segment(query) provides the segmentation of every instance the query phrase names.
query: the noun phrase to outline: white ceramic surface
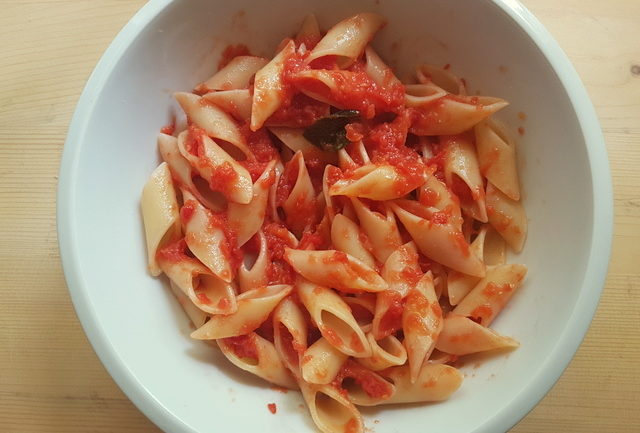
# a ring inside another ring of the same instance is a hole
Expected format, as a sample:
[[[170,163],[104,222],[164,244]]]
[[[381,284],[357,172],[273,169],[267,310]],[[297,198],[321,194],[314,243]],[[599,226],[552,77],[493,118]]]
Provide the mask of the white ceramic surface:
[[[131,400],[162,429],[171,432],[298,432],[315,431],[297,393],[282,394],[228,364],[216,350],[203,343],[189,340],[189,324],[162,280],[147,275],[139,196],[145,181],[159,160],[155,146],[155,134],[171,117],[171,92],[188,89],[212,73],[221,51],[228,43],[245,43],[257,54],[271,55],[280,38],[294,33],[305,14],[315,12],[324,28],[355,12],[367,10],[384,14],[390,23],[376,38],[375,47],[404,75],[421,61],[452,65],[453,71],[468,79],[471,88],[512,102],[499,116],[514,128],[523,124],[527,132],[519,141],[520,167],[530,231],[524,252],[517,259],[531,268],[526,283],[494,325],[498,331],[516,337],[523,346],[511,354],[488,359],[477,368],[469,367],[464,385],[448,402],[432,405],[415,405],[366,411],[367,423],[376,433],[449,432],[497,432],[507,430],[530,410],[556,381],[580,344],[596,308],[607,269],[612,231],[612,196],[607,157],[596,115],[581,83],[564,54],[541,24],[515,0],[343,1],[275,1],[151,0],[124,28],[101,59],[84,90],[70,128],[61,166],[58,196],[59,239],[65,274],[77,313],[90,340],[107,369]],[[265,405],[277,402],[278,414],[271,415]],[[520,110],[528,115],[525,123],[516,118]]]

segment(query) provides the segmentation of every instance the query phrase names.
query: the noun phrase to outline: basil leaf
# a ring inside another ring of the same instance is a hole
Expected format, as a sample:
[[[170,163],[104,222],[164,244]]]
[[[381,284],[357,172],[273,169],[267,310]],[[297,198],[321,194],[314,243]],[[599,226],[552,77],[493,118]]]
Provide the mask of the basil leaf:
[[[346,136],[345,126],[360,115],[359,111],[355,110],[343,110],[317,120],[314,124],[309,127],[304,131],[303,136],[311,143],[325,151],[336,151],[346,146],[349,142]]]

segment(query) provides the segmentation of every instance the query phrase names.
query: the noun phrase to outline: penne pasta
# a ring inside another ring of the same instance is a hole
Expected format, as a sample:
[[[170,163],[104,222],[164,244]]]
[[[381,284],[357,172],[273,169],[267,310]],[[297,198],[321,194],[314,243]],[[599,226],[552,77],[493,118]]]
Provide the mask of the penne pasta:
[[[404,342],[407,352],[407,356],[411,377],[411,382],[415,383],[424,363],[429,357],[434,349],[443,325],[443,314],[435,292],[432,275],[429,271],[420,280],[415,287],[409,291],[404,307],[402,319],[402,326],[405,338]]]
[[[358,199],[352,197],[351,202],[362,228],[372,245],[372,253],[379,262],[384,263],[397,247],[399,247],[402,243],[400,235],[393,212],[387,207],[384,208],[384,214],[372,210]]]
[[[511,199],[489,183],[487,187],[487,211],[489,222],[494,229],[502,236],[509,246],[517,252],[522,251],[527,234],[527,218],[522,203]]]
[[[217,340],[218,346],[224,355],[229,361],[242,370],[247,371],[269,382],[282,387],[292,389],[297,389],[298,387],[290,372],[286,368],[282,362],[273,344],[269,341],[263,338],[254,332],[234,337],[222,338]]]
[[[160,268],[156,261],[156,253],[163,245],[174,240],[179,237],[181,233],[176,194],[168,164],[165,162],[155,169],[143,190],[141,200],[141,206],[147,244],[149,272],[156,277],[161,273]]]
[[[241,292],[245,292],[254,289],[267,286],[268,284],[268,269],[269,263],[268,244],[265,236],[263,232],[259,230],[258,235],[259,249],[254,261],[250,266],[247,266],[247,260],[243,259],[238,271],[238,282]]]
[[[351,433],[363,433],[364,429],[361,415],[354,405],[335,387],[328,385],[314,385],[303,381],[299,381],[299,385],[304,399],[314,422],[321,432],[326,433],[346,432]]]
[[[384,378],[393,383],[395,390],[394,394],[390,398],[383,403],[387,404],[409,403],[424,402],[434,402],[446,400],[454,392],[459,388],[462,382],[463,378],[462,374],[456,369],[448,365],[440,364],[424,364],[416,380],[412,382],[410,372],[408,366],[395,367],[384,370],[380,373]]]
[[[253,194],[251,176],[247,170],[201,130],[192,127],[178,136],[178,147],[182,155],[207,182],[211,190],[220,192],[227,200],[245,205],[251,201]]]
[[[244,122],[248,121],[251,117],[252,97],[251,93],[249,89],[236,89],[232,90],[216,91],[208,93],[203,96],[203,99],[217,106],[231,115],[237,120]]]
[[[312,251],[307,251],[285,248],[285,259],[300,275],[314,283],[339,290],[347,293],[370,292],[379,292],[387,289],[387,283],[371,268],[359,260],[343,252],[334,250]]]
[[[447,222],[436,219],[428,220],[408,211],[396,203],[391,203],[390,206],[409,233],[422,253],[431,259],[460,272],[475,276],[483,276],[485,272],[484,265],[480,258],[471,253],[470,248],[460,231],[456,230],[455,226]]]
[[[307,58],[308,62],[328,56],[335,56],[340,67],[345,68],[349,66],[361,55],[369,41],[373,38],[374,34],[383,26],[385,22],[384,18],[379,15],[371,13],[361,13],[340,22],[331,28],[327,33],[317,44]]]
[[[512,349],[519,346],[518,342],[511,338],[499,335],[494,331],[464,316],[454,314],[450,314],[445,318],[443,328],[436,342],[436,348],[441,351],[454,355],[464,355],[481,352],[499,349]]]
[[[230,202],[227,209],[227,218],[229,226],[236,232],[238,246],[242,246],[253,236],[257,233],[265,220],[269,190],[275,179],[274,171],[275,161],[271,161],[267,166],[262,174],[253,185],[253,194],[250,202],[245,204]]]
[[[419,107],[418,119],[411,128],[411,132],[417,135],[451,135],[460,134],[473,127],[480,122],[508,105],[503,99],[483,96],[466,97],[446,95],[428,105]]]
[[[204,130],[208,136],[216,139],[223,140],[233,145],[247,158],[252,156],[244,137],[240,132],[240,129],[231,116],[217,106],[211,103],[206,99],[194,94],[182,92],[178,92],[174,96],[187,115],[187,118],[200,128]]]
[[[235,313],[227,315],[214,315],[201,327],[194,331],[191,335],[192,338],[202,340],[209,340],[244,335],[257,329],[268,317],[279,302],[291,292],[293,286],[283,285],[274,285],[270,286],[251,290],[243,293],[237,297],[238,307]]]
[[[158,251],[157,257],[159,266],[171,281],[177,287],[189,298],[193,305],[208,314],[231,314],[237,310],[236,293],[234,285],[215,276],[212,272],[196,259],[187,256],[185,252],[187,245],[183,238]]]
[[[298,380],[302,377],[300,366],[302,355],[307,348],[308,331],[306,321],[300,306],[290,298],[285,298],[278,305],[273,313],[274,344],[284,365],[288,368]]]
[[[207,208],[214,211],[220,211],[224,209],[225,200],[222,194],[211,191],[207,184],[204,191],[195,184],[194,179],[203,179],[198,177],[188,160],[183,157],[180,152],[177,138],[172,136],[160,133],[157,140],[158,148],[163,160],[168,164],[172,177],[177,183],[179,187],[188,191],[194,196]]]
[[[484,222],[488,222],[485,200],[484,184],[480,172],[479,166],[474,147],[470,138],[460,135],[461,136],[446,137],[442,140],[446,147],[444,166],[444,171],[446,183],[457,196],[460,202],[461,208],[470,216],[479,221]]]
[[[487,269],[486,275],[456,307],[452,312],[455,314],[471,317],[478,321],[482,326],[489,326],[513,295],[516,290],[520,287],[527,272],[526,266],[518,264],[506,264]]]
[[[318,328],[326,341],[348,356],[363,358],[371,356],[371,348],[364,333],[358,325],[349,307],[333,290],[304,281],[299,281],[296,285],[300,299],[309,313],[313,322]]]
[[[477,124],[474,129],[475,135],[477,153],[481,171],[488,181],[511,199],[517,201],[520,199],[519,183],[516,165],[515,147],[512,141],[508,137],[505,130],[498,125],[495,121],[487,120]]]
[[[340,370],[343,363],[347,360],[348,356],[329,343],[324,337],[322,337],[306,349],[302,357],[301,362],[301,367],[302,377],[306,382],[316,384],[327,384],[333,381]]]
[[[202,206],[190,193],[183,191],[184,204],[181,210],[182,222],[184,224],[185,238],[186,243],[192,253],[209,269],[217,276],[224,281],[229,282],[233,279],[234,271],[231,265],[229,254],[230,246],[220,220],[210,211]]]
[[[282,104],[285,98],[285,85],[282,80],[282,74],[285,60],[293,55],[295,51],[295,45],[293,41],[290,41],[272,60],[255,73],[254,89],[250,125],[252,131],[258,130],[264,123]]]
[[[222,91],[240,89],[244,89],[248,87],[252,78],[253,78],[257,71],[264,67],[268,62],[268,60],[260,57],[250,56],[237,56],[210,78],[195,89],[203,93],[214,91]]]
[[[171,126],[163,127],[156,140],[163,162],[153,171],[142,192],[141,202],[150,274],[165,274],[176,298],[194,326],[193,340],[215,340],[223,355],[235,366],[281,388],[299,389],[317,428],[324,433],[362,433],[366,430],[357,406],[443,401],[461,386],[463,375],[453,366],[457,359],[474,353],[517,348],[519,343],[488,328],[522,284],[527,267],[506,262],[506,246],[521,252],[527,235],[527,220],[521,198],[514,142],[492,115],[508,103],[499,97],[468,95],[466,81],[452,73],[449,66],[419,65],[414,84],[403,84],[370,43],[386,20],[369,11],[348,17],[323,33],[315,15],[307,15],[297,33],[282,38],[272,58],[254,57],[244,45],[225,48],[220,69],[190,92],[173,93],[181,109]]]
[[[370,268],[375,269],[375,260],[373,256],[368,250],[363,242],[363,237],[357,224],[347,217],[342,214],[337,214],[334,219],[331,228],[331,240],[334,246],[339,250],[359,260]]]
[[[330,195],[342,195],[350,197],[357,197],[380,201],[391,200],[402,197],[419,187],[423,184],[426,179],[426,173],[421,176],[412,176],[410,180],[406,177],[394,167],[390,165],[382,165],[376,166],[371,164],[356,169],[350,179],[342,179],[333,184],[330,190]]]
[[[192,324],[195,328],[198,328],[204,324],[208,318],[207,314],[192,303],[188,296],[184,294],[180,288],[174,283],[170,280],[170,288],[176,299],[190,320]]]
[[[404,345],[394,335],[389,335],[379,340],[375,339],[371,333],[366,336],[372,348],[372,356],[367,358],[361,358],[357,361],[367,368],[373,371],[378,371],[386,369],[390,367],[404,365],[407,360],[407,352]]]

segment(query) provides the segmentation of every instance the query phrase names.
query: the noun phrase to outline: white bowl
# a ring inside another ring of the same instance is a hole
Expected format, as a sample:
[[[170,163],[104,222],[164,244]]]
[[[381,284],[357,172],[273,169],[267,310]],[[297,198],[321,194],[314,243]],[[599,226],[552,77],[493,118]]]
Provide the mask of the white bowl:
[[[58,199],[59,240],[66,278],[77,313],[95,350],[116,382],[139,408],[161,428],[169,432],[256,431],[279,433],[309,431],[314,429],[297,393],[282,394],[230,365],[211,346],[190,339],[188,322],[162,280],[151,278],[146,271],[145,248],[139,202],[142,187],[159,160],[155,147],[156,132],[171,117],[171,92],[190,88],[213,72],[222,48],[230,43],[246,43],[255,53],[270,55],[280,39],[293,33],[307,12],[315,12],[325,28],[354,13],[365,10],[381,12],[390,22],[373,45],[404,74],[420,62],[449,63],[481,93],[505,98],[512,104],[500,115],[513,129],[523,124],[527,133],[519,140],[520,171],[531,228],[525,250],[515,260],[529,265],[528,281],[495,323],[496,330],[519,339],[521,347],[509,355],[490,358],[477,367],[469,366],[463,387],[447,402],[430,405],[413,405],[368,412],[367,422],[378,433],[403,431],[490,432],[506,431],[532,409],[556,381],[579,346],[593,316],[606,275],[612,232],[612,195],[606,152],[596,115],[579,78],[560,48],[538,21],[515,0],[345,1],[270,1],[152,0],[126,25],[100,60],[80,99],[65,146],[60,175]],[[279,413],[272,415],[265,406],[276,401]],[[524,124],[516,116],[520,110],[528,115]]]

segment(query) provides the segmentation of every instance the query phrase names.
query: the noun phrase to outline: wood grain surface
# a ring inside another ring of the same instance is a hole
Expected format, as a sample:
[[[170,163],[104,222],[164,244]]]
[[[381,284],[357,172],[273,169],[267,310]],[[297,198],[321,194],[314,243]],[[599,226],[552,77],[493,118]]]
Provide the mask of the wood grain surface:
[[[0,259],[0,432],[155,432],[159,430],[129,402],[104,369],[84,335],[70,301],[61,269],[57,243],[55,210],[57,175],[63,144],[74,106],[92,69],[116,33],[143,4],[143,0],[0,0]],[[527,0],[523,1],[551,31],[576,67],[597,109],[607,143],[615,191],[615,234],[609,274],[597,315],[579,352],[555,387],[538,406],[511,431],[518,433],[551,433],[640,432],[640,152],[640,0]]]

